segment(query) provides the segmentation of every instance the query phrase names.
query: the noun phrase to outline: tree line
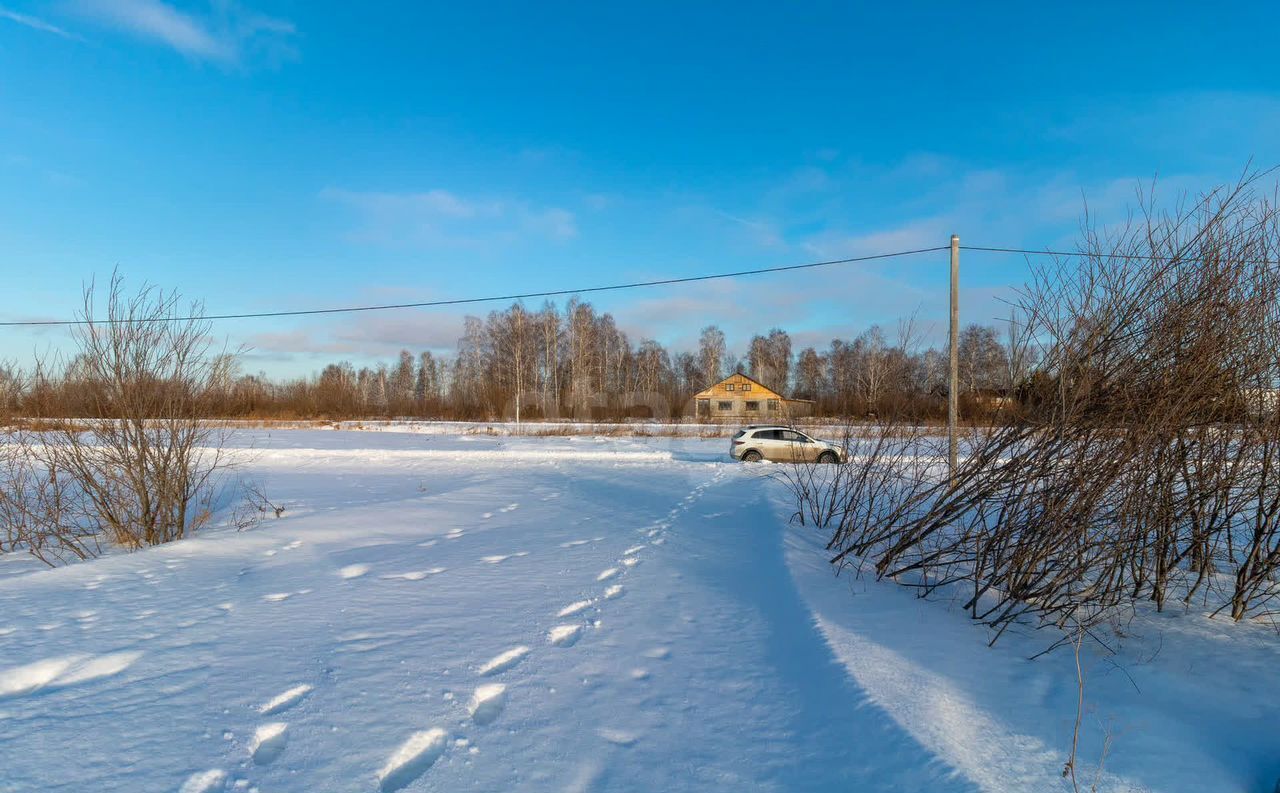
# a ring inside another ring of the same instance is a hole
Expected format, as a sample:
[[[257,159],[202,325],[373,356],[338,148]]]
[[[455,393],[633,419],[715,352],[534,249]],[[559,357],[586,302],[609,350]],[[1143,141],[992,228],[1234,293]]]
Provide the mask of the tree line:
[[[483,317],[468,316],[453,356],[403,350],[395,360],[359,367],[348,361],[332,362],[311,376],[283,379],[237,372],[237,357],[227,353],[212,388],[210,411],[221,417],[344,419],[386,417],[458,419],[547,418],[602,420],[632,416],[665,419],[687,414],[693,395],[732,373],[743,372],[785,396],[815,401],[815,415],[860,417],[907,413],[924,419],[945,417],[947,385],[947,350],[922,347],[913,324],[905,322],[891,332],[874,325],[854,339],[833,339],[826,348],[805,347],[796,352],[789,332],[776,327],[750,338],[741,357],[731,350],[725,333],[714,324],[701,330],[696,350],[675,351],[648,337],[633,343],[608,312],[597,311],[590,303],[573,298],[561,307],[549,301],[535,311],[518,302]],[[43,363],[30,372],[0,367],[0,411],[50,417],[93,416],[102,404],[89,362],[79,355],[60,367]],[[1009,352],[1019,348],[1008,329],[974,324],[964,328],[959,338],[961,392],[967,413],[975,416],[991,406],[980,395],[1012,393],[1027,376],[1028,362]]]

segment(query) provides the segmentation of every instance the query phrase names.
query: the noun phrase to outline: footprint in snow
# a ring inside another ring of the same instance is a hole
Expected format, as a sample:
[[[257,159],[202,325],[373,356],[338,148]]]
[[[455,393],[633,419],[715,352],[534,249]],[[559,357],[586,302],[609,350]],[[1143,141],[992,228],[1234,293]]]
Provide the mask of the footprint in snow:
[[[526,556],[528,555],[528,551],[522,551],[511,554],[503,555],[493,555],[482,557],[481,561],[491,564],[498,564],[508,559]]]
[[[453,530],[448,533],[445,536],[446,539],[453,540],[460,538],[464,536],[465,532],[461,530]]]
[[[623,595],[624,590],[623,586],[619,584],[608,586],[604,592],[604,597],[607,599],[615,599]]]
[[[561,618],[571,616],[580,612],[588,608],[593,605],[593,601],[588,599],[574,602],[565,607],[558,612],[557,616]]]
[[[608,728],[602,728],[597,731],[599,736],[610,743],[621,746],[630,746],[636,743],[638,738],[635,733],[627,731]]]
[[[670,657],[671,652],[669,647],[659,646],[646,651],[642,654],[648,658],[658,660],[664,660]]]
[[[513,511],[519,507],[519,503],[512,503],[504,507],[499,509],[499,511],[504,513]]]
[[[600,573],[597,577],[596,581],[606,581],[618,575],[622,571],[618,568],[608,568]]]
[[[548,632],[548,639],[549,643],[556,646],[565,647],[571,646],[577,642],[581,635],[583,628],[582,624],[567,624],[554,627]]]
[[[630,556],[622,559],[622,564],[627,567],[632,567],[640,563],[639,557]]]
[[[478,674],[485,676],[496,674],[511,668],[517,664],[531,652],[527,646],[517,646],[494,657],[479,668]]]
[[[213,793],[224,789],[227,777],[226,772],[220,769],[212,769],[193,773],[189,776],[179,789],[179,793]]]
[[[495,720],[504,708],[506,699],[506,685],[498,683],[477,686],[468,707],[469,713],[473,721],[479,725],[487,725]]]
[[[623,556],[628,556],[636,554],[643,550],[644,550],[645,546],[641,545],[633,546],[629,548],[623,552]]]
[[[256,765],[265,765],[275,761],[284,750],[287,742],[287,724],[282,722],[273,722],[259,726],[256,730],[250,746],[251,758]]]
[[[380,790],[386,793],[402,789],[420,776],[443,754],[448,742],[448,734],[439,727],[414,733],[394,752],[377,774]]]
[[[260,715],[273,715],[288,709],[299,703],[303,699],[313,690],[313,686],[306,684],[300,684],[289,689],[274,697],[259,707],[258,711]]]
[[[367,564],[353,564],[341,568],[338,573],[342,579],[354,579],[363,576],[369,572],[371,566]]]
[[[424,570],[410,571],[399,573],[382,575],[381,579],[390,580],[402,580],[415,581],[422,580],[430,576],[436,575],[445,572],[448,568],[439,567],[435,567]]]
[[[562,548],[570,548],[579,546],[587,544],[592,541],[585,539],[580,539],[561,543],[560,546]]]

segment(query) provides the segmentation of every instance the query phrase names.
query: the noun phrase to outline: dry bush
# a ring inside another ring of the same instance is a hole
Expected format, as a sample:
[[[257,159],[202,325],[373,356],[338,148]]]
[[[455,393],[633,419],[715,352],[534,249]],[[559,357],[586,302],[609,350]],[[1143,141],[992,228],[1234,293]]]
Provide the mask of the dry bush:
[[[133,295],[124,294],[122,278],[114,274],[103,300],[105,316],[99,315],[95,287],[85,288],[82,321],[72,331],[79,353],[62,368],[61,381],[73,384],[83,400],[84,419],[51,421],[37,414],[30,418],[43,432],[24,430],[10,434],[0,485],[6,531],[19,534],[18,544],[52,563],[70,554],[81,557],[97,553],[99,540],[133,549],[180,539],[211,519],[215,478],[229,463],[221,450],[225,430],[208,421],[212,398],[226,381],[231,356],[214,354],[207,324],[199,318],[200,306],[182,307],[177,296],[146,287]],[[37,369],[39,382],[53,382],[56,368],[43,363]]]
[[[811,481],[802,472],[793,484],[802,515],[832,532],[833,562],[865,561],[878,575],[920,588],[921,594],[962,586],[966,611],[993,629],[992,642],[1018,620],[1061,628],[1064,636],[1127,620],[1139,601],[1196,603],[1237,620],[1269,615],[1280,590],[1280,418],[1275,389],[1280,383],[1280,230],[1275,202],[1255,192],[1256,176],[1163,214],[1146,202],[1141,219],[1106,236],[1087,232],[1081,254],[1039,266],[1016,306],[1042,362],[1022,386],[1023,412],[1015,421],[969,431],[956,471],[920,464],[918,456],[935,454],[927,440],[902,436],[897,427],[883,426],[858,442],[864,453],[836,477]]]
[[[41,453],[38,439],[33,439],[28,430],[12,429],[0,435],[0,553],[25,551],[51,566],[69,561],[96,556],[100,549],[97,532],[83,518],[82,490],[77,486],[73,477],[51,465]]]

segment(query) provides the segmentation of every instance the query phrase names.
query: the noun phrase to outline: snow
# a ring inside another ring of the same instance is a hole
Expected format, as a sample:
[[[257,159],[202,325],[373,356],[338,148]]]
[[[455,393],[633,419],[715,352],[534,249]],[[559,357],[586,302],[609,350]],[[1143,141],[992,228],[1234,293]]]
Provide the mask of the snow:
[[[261,725],[256,728],[250,747],[250,753],[254,763],[260,765],[268,764],[278,758],[285,748],[287,737],[287,724],[282,722],[274,722]]]
[[[441,727],[414,733],[389,759],[378,775],[381,791],[394,791],[403,788],[423,773],[438,759],[445,749],[448,735]]]
[[[723,439],[552,437],[402,432],[322,430],[237,430],[240,471],[287,511],[247,531],[214,527],[179,543],[50,570],[21,557],[0,557],[0,791],[471,790],[1053,791],[1067,789],[1061,777],[1075,714],[1075,661],[1069,650],[1027,660],[1052,640],[1043,631],[1010,632],[995,646],[946,599],[924,600],[891,583],[831,573],[819,534],[787,522],[793,509],[769,467],[728,463]],[[1270,791],[1280,773],[1280,640],[1267,625],[1233,623],[1192,613],[1136,613],[1112,659],[1089,647],[1080,775],[1091,781],[1107,730],[1111,732],[1101,791]]]
[[[476,724],[483,725],[491,723],[496,719],[504,707],[506,698],[506,685],[499,683],[480,685],[475,690],[468,708],[471,718]]]
[[[582,634],[583,628],[582,624],[567,624],[554,626],[548,633],[548,642],[553,645],[563,647],[569,647],[576,643]]]
[[[585,610],[593,605],[594,601],[590,599],[586,599],[574,602],[564,607],[557,613],[557,617],[567,617]]]
[[[478,669],[478,674],[485,676],[505,671],[514,666],[530,652],[530,647],[520,646],[499,654],[487,662]]]
[[[300,684],[281,693],[262,705],[258,711],[261,715],[273,715],[288,709],[294,706],[313,690],[313,686],[306,684]]]

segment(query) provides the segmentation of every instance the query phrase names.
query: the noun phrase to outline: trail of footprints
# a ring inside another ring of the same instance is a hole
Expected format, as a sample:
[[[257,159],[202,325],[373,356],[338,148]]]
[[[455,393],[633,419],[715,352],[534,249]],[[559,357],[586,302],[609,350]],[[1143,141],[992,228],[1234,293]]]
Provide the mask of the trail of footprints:
[[[450,733],[439,726],[412,733],[390,755],[374,776],[382,793],[399,791],[424,774],[450,747]],[[643,550],[664,544],[663,532],[713,484],[724,476],[721,470],[709,481],[698,486],[667,514],[666,518],[640,531],[648,542],[629,547],[622,553],[618,566],[606,568],[597,575],[596,583],[610,582],[638,564]],[[508,689],[503,682],[487,682],[476,685],[466,706],[469,719],[478,727],[495,723],[506,706]],[[247,748],[253,765],[266,765],[277,759],[288,746],[288,723],[284,721],[265,721],[256,728]],[[311,684],[298,684],[272,697],[256,709],[261,717],[279,716],[300,703],[315,691]],[[475,670],[480,678],[493,678],[516,667],[534,651],[522,644],[495,655]],[[224,790],[229,776],[220,768],[193,773],[180,788],[180,793],[212,793]],[[559,619],[575,616],[625,594],[622,583],[609,583],[598,598],[587,598],[569,603],[555,614]],[[568,648],[577,643],[590,623],[581,620],[554,625],[547,633],[546,642],[553,647]],[[640,736],[625,730],[602,728],[596,732],[605,741],[623,747],[635,744]],[[366,564],[352,564],[338,570],[339,577],[350,580],[365,576],[372,567]],[[416,580],[445,571],[442,567],[425,571],[386,575],[380,578]],[[669,658],[670,648],[658,646],[643,653],[651,661]],[[481,557],[481,562],[494,564],[529,553],[524,551],[512,554]],[[452,745],[475,754],[478,750],[465,738],[457,738]],[[638,667],[628,673],[633,680],[646,680],[650,674],[647,669]],[[605,539],[598,537],[562,543],[561,548],[570,548]],[[239,779],[234,785],[235,790],[257,791],[247,780]],[[445,535],[449,540],[462,536],[461,530]],[[513,503],[499,512],[508,512],[519,506]],[[287,596],[268,596],[267,600],[283,600]]]

